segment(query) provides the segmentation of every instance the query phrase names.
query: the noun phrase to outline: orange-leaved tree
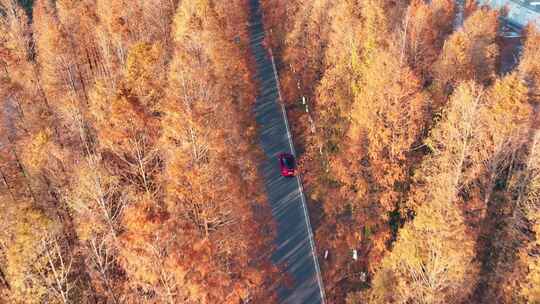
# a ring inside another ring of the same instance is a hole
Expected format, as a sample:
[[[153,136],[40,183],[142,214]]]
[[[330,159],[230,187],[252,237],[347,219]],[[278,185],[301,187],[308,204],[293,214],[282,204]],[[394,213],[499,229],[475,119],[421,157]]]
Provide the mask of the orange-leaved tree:
[[[475,122],[477,114],[482,105],[482,93],[480,88],[471,82],[460,85],[453,95],[442,119],[433,129],[427,141],[434,153],[423,162],[418,172],[425,188],[424,202],[415,209],[415,218],[399,231],[399,235],[390,254],[383,259],[381,268],[377,270],[368,297],[371,303],[400,303],[410,301],[422,303],[437,303],[458,302],[466,298],[471,292],[477,269],[474,259],[475,240],[468,232],[459,203],[458,195],[462,182],[462,174],[467,157],[470,153],[472,136],[477,126]],[[352,295],[356,298],[360,299],[363,295]]]
[[[448,97],[461,81],[474,80],[482,84],[488,84],[494,79],[496,72],[496,64],[499,51],[495,40],[499,26],[498,15],[496,11],[490,10],[483,8],[475,11],[471,16],[466,19],[462,28],[455,32],[445,41],[443,49],[433,69],[434,79],[434,85],[433,89],[435,100],[434,110],[437,111],[447,101]]]

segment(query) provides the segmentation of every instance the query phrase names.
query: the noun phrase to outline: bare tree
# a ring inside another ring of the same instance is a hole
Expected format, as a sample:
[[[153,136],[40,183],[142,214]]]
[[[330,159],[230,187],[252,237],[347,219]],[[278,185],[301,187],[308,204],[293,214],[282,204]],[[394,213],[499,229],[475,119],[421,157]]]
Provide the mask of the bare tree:
[[[45,285],[48,287],[49,291],[64,303],[71,303],[70,293],[75,284],[72,273],[73,257],[65,253],[65,249],[61,248],[60,240],[54,236],[48,235],[40,241],[43,251],[43,255],[47,266],[43,268],[37,269],[37,271]]]

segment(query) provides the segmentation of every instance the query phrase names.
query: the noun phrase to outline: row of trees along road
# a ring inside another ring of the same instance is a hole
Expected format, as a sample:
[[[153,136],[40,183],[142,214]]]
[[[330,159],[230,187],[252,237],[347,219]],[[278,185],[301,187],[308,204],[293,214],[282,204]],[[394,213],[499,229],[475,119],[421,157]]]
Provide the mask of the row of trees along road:
[[[178,0],[141,1],[113,0],[35,0],[30,12],[23,10],[15,0],[0,0],[0,210],[0,303],[261,303],[274,300],[272,278],[277,272],[270,263],[272,227],[256,166],[259,154],[255,147],[254,119],[250,116],[254,93],[245,45],[232,42],[237,35],[245,42],[247,13],[244,1]]]
[[[539,278],[537,176],[539,63],[539,33],[532,27],[524,31],[524,48],[519,65],[509,74],[499,76],[499,13],[465,0],[464,25],[454,31],[453,21],[457,8],[452,0],[412,1],[371,0],[361,1],[298,1],[264,0],[265,21],[271,29],[268,41],[277,54],[285,99],[289,106],[295,134],[303,154],[300,162],[318,228],[315,233],[320,251],[330,250],[329,256],[321,265],[329,301],[333,303],[533,303],[540,300]],[[307,97],[316,128],[314,133],[304,111],[296,111],[296,103],[303,96]],[[358,250],[358,260],[351,258],[352,249]]]

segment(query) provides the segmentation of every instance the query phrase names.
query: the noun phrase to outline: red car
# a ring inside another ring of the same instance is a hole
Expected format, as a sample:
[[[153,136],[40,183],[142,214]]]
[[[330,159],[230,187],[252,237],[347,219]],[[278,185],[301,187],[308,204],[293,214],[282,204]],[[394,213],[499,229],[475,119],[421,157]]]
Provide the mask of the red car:
[[[295,176],[295,160],[293,155],[288,153],[281,153],[279,156],[280,171],[282,176],[289,177]]]

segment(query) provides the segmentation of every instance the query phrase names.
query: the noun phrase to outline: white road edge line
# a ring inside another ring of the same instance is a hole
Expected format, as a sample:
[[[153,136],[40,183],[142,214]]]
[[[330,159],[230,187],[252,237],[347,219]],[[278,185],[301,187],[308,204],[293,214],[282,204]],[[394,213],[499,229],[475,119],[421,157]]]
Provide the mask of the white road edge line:
[[[296,158],[296,153],[292,142],[292,138],[289,127],[285,109],[284,104],[281,93],[280,86],[279,76],[278,76],[275,62],[272,50],[273,49],[269,48],[273,70],[276,82],[280,104],[287,132],[288,139],[290,147],[292,153]]]
[[[322,304],[326,303],[325,293],[321,274],[315,247],[314,241],[314,237],[311,226],[308,212],[302,185],[299,174],[296,174],[296,178],[297,182],[303,209],[305,221],[308,232],[308,237],[310,245],[315,266]],[[279,101],[288,137],[290,148],[292,153],[296,158],[296,153],[293,145],[291,132],[289,126],[285,108],[281,93],[280,87],[280,83],[272,50],[273,49],[269,48],[274,75],[276,81],[276,85],[278,90]]]

